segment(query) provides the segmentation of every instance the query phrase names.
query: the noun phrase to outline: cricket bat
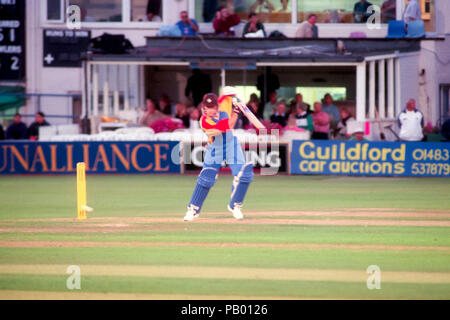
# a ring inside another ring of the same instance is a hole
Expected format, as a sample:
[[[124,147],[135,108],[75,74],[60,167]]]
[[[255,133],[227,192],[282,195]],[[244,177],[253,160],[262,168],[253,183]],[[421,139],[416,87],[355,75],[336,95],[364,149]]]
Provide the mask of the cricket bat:
[[[234,105],[239,108],[242,112],[254,126],[258,129],[266,129],[266,128],[253,113],[249,108],[236,97],[232,98],[233,105]]]

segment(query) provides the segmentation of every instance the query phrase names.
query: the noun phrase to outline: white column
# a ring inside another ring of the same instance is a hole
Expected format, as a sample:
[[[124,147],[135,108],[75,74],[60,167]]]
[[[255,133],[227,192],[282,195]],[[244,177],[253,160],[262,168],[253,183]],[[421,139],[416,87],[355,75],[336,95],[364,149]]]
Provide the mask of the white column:
[[[382,59],[378,61],[378,104],[379,118],[383,120],[386,116],[385,107],[385,80],[386,82],[385,73],[385,61],[386,60]]]
[[[402,109],[401,100],[401,88],[400,69],[400,59],[396,57],[394,62],[395,64],[395,117],[400,113]]]
[[[131,0],[123,0],[122,3],[122,20],[125,24],[126,23],[130,22],[131,18],[131,3],[130,5]]]
[[[388,59],[388,78],[387,76],[388,84],[388,100],[387,98],[388,104],[388,118],[392,119],[395,118],[394,105],[394,91],[395,87],[394,72],[394,60],[395,59],[392,58]]]
[[[374,120],[375,116],[375,65],[376,61],[370,61],[369,64],[369,118]]]
[[[129,98],[130,74],[130,67],[131,66],[127,65],[125,67],[125,79],[124,98],[124,110],[129,110]]]
[[[93,81],[92,79],[93,85],[93,90],[92,94],[93,98],[93,116],[98,116],[99,112],[99,78],[98,69],[97,65],[93,65]]]
[[[365,118],[366,100],[366,62],[362,62],[357,65],[356,76],[356,121],[364,121],[366,117]]]
[[[103,90],[103,114],[106,116],[108,116],[109,110],[109,85],[107,79],[105,79]]]
[[[221,86],[222,88],[225,87],[226,83],[226,74],[225,69],[221,69]]]
[[[298,16],[298,14],[297,1],[292,1],[292,5],[291,3],[288,3],[288,9],[290,5],[291,6],[292,6],[291,23],[293,24],[297,24]]]
[[[114,116],[118,116],[120,109],[119,103],[120,105],[119,96],[119,91],[117,90],[115,90],[113,94],[113,104]]]

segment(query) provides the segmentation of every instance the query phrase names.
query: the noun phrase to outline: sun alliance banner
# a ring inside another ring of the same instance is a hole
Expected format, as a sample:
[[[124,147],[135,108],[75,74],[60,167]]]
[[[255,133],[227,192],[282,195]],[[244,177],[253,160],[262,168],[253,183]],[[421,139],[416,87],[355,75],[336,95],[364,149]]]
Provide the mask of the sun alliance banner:
[[[90,174],[114,174],[118,173],[137,174],[180,173],[180,164],[173,161],[172,153],[178,154],[178,142],[169,141],[165,142],[161,141],[123,142],[57,142],[8,141],[0,143],[0,174],[76,174],[76,164],[83,161],[86,165],[86,172]]]
[[[305,141],[295,140],[292,145],[291,160],[291,174],[351,175],[370,176],[412,176],[435,177],[450,177],[450,143],[408,142],[330,141],[311,140]]]

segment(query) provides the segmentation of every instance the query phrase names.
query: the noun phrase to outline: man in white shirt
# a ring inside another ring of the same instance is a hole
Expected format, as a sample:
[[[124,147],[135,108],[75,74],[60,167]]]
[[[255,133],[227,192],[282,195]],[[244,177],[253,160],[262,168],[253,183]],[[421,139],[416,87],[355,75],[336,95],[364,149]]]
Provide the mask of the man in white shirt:
[[[415,99],[410,99],[406,105],[406,109],[401,112],[398,117],[398,124],[400,128],[400,132],[399,136],[402,141],[419,141],[423,140],[424,134],[423,136],[424,119],[423,115],[415,106]]]
[[[412,21],[421,20],[421,10],[420,5],[417,0],[410,0],[405,10],[403,18],[405,24],[407,25]]]

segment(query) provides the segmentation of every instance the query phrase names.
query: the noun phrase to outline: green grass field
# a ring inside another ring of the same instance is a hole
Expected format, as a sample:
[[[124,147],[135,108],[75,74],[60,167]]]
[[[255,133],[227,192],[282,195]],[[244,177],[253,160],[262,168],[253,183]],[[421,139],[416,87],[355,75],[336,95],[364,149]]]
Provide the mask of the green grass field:
[[[191,223],[181,221],[195,184],[196,176],[87,176],[88,204],[95,209],[84,222],[76,220],[76,181],[74,176],[0,177],[0,299],[281,299],[450,299],[450,180],[435,178],[381,178],[306,176],[255,177],[244,206],[245,220],[236,222],[226,210],[232,180],[230,176],[221,176],[206,201],[200,219]],[[69,290],[66,286],[67,268],[72,265],[80,266],[81,290]],[[366,271],[373,264],[381,269],[381,289],[368,290],[366,282],[369,276]]]

